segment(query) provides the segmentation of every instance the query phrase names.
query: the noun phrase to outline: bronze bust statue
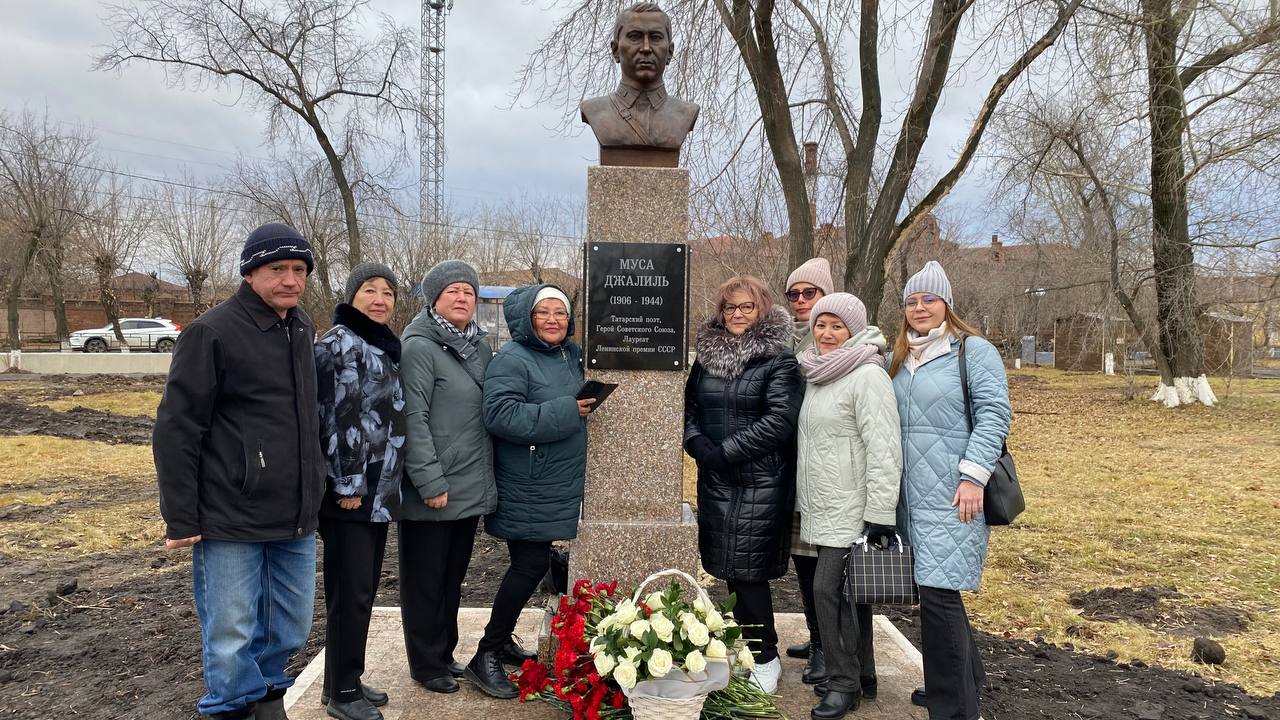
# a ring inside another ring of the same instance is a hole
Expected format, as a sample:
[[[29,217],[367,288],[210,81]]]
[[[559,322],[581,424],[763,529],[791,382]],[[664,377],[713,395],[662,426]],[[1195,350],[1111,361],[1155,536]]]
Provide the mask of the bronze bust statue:
[[[592,129],[601,146],[601,165],[677,166],[679,149],[697,119],[699,106],[668,94],[663,83],[663,74],[674,50],[669,17],[655,2],[639,2],[619,14],[610,46],[614,61],[621,65],[622,81],[613,94],[584,100],[580,105],[581,117]]]

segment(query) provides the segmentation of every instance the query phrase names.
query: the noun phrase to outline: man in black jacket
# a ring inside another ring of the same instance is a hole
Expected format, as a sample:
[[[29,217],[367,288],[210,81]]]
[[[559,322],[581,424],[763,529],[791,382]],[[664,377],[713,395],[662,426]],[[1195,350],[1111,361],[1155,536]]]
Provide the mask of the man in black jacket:
[[[244,280],[236,294],[185,327],[177,343],[152,439],[168,548],[192,547],[194,596],[201,626],[206,694],[197,705],[199,712],[218,718],[268,720],[284,719],[283,695],[294,680],[285,674],[286,659],[303,645],[309,633],[314,599],[317,512],[324,490],[323,462],[319,442],[312,322],[297,305],[314,264],[310,246],[297,231],[283,224],[266,224],[250,233],[241,255],[240,271]]]

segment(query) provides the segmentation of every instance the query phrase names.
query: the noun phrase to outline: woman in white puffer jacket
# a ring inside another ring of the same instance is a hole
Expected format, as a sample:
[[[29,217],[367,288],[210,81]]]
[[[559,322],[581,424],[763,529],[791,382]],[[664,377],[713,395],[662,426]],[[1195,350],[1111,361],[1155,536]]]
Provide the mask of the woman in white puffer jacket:
[[[845,292],[822,297],[810,313],[816,347],[805,350],[798,358],[805,371],[807,385],[798,428],[797,487],[802,539],[819,547],[814,586],[815,602],[829,677],[823,699],[810,713],[817,720],[836,719],[857,708],[862,697],[875,697],[877,685],[873,649],[870,605],[849,606],[842,589],[845,560],[853,542],[866,534],[869,542],[882,543],[894,535],[902,462],[899,418],[893,388],[885,368],[885,339],[877,327],[867,325],[865,307],[859,299]]]

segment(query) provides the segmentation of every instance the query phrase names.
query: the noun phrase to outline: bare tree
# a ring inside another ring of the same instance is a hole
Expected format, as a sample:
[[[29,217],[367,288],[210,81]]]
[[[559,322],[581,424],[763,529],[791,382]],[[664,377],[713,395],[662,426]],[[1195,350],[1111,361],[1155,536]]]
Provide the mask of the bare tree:
[[[229,201],[197,186],[190,174],[179,177],[179,182],[162,186],[157,198],[158,206],[152,229],[159,243],[160,252],[166,263],[185,280],[197,316],[212,306],[214,298],[210,285],[220,270],[228,264],[234,245],[233,234],[235,225],[233,215],[236,208],[224,205]]]
[[[1279,218],[1274,202],[1257,200],[1274,188],[1280,143],[1280,119],[1272,109],[1280,97],[1280,6],[1206,1],[1177,4],[1117,2],[1093,6],[1079,16],[1082,32],[1072,39],[1073,49],[1092,60],[1052,87],[1032,88],[1018,98],[1001,134],[1006,177],[1027,186],[1042,205],[1053,206],[1064,197],[1072,204],[1061,217],[1061,227],[1082,229],[1100,241],[1100,249],[1109,259],[1109,287],[1156,361],[1162,380],[1154,398],[1172,407],[1189,402],[1214,403],[1214,395],[1205,378],[1197,266],[1246,253],[1259,254],[1276,245],[1272,229]],[[1147,308],[1137,294],[1144,283],[1154,289],[1154,302]],[[1139,237],[1147,237],[1145,251],[1137,251]]]
[[[1204,374],[1203,344],[1199,328],[1200,310],[1195,298],[1195,263],[1188,206],[1188,185],[1193,172],[1186,167],[1187,137],[1191,130],[1188,116],[1218,101],[1239,93],[1249,82],[1236,79],[1241,73],[1273,75],[1280,66],[1280,4],[1272,2],[1262,14],[1212,1],[1202,3],[1165,0],[1142,0],[1140,21],[1146,49],[1151,152],[1152,242],[1160,345],[1169,362],[1172,383],[1163,383],[1157,394],[1169,406],[1198,401],[1211,406],[1215,400]],[[1227,67],[1227,86],[1218,91],[1206,76],[1219,67]],[[1207,86],[1210,97],[1188,100],[1188,91]],[[1193,21],[1218,28],[1221,34],[1206,35]],[[1238,153],[1244,148],[1222,147],[1212,153],[1221,157],[1223,149]],[[1239,69],[1230,67],[1238,58],[1245,61]]]
[[[18,304],[24,281],[34,262],[39,258],[47,272],[53,297],[56,332],[60,340],[68,336],[62,281],[62,262],[65,255],[65,243],[90,207],[96,172],[90,168],[95,143],[86,130],[59,131],[47,115],[38,117],[29,110],[14,120],[0,114],[0,197],[15,233],[20,239],[14,255],[15,265],[6,293],[10,347],[20,351]]]
[[[308,161],[302,155],[290,162],[239,163],[232,181],[236,193],[242,196],[245,211],[252,222],[283,222],[298,230],[310,243],[315,261],[315,270],[308,285],[308,305],[315,308],[330,306],[336,301],[336,291],[353,261],[349,254],[343,252],[344,228],[344,201],[332,175],[327,172],[323,162]]]
[[[355,185],[348,163],[359,146],[378,144],[394,130],[399,142],[390,147],[403,152],[405,129],[419,110],[412,79],[417,66],[413,31],[380,14],[375,19],[382,25],[376,35],[368,35],[368,0],[146,0],[135,6],[109,5],[106,21],[115,42],[96,58],[95,69],[119,69],[137,60],[164,67],[172,84],[234,88],[269,115],[268,135],[274,138],[285,132],[295,139],[305,133],[315,139],[338,191],[347,237],[346,264],[360,263],[362,251]]]
[[[1009,17],[996,19],[990,35],[1027,37],[1025,46],[991,85],[952,166],[908,208],[906,202],[941,95],[957,68],[951,62],[974,2],[962,0],[932,0],[926,13],[905,12],[901,22],[916,22],[920,49],[913,89],[900,124],[886,123],[879,55],[893,42],[897,27],[881,28],[881,16],[893,11],[874,0],[815,3],[802,0],[682,0],[669,8],[677,26],[676,89],[704,106],[701,131],[692,142],[739,149],[745,142],[742,118],[757,117],[744,128],[748,136],[761,124],[788,212],[791,267],[814,254],[814,234],[793,113],[808,107],[819,112],[840,145],[845,262],[844,288],[866,298],[874,316],[885,282],[885,261],[900,238],[946,196],[966,170],[1005,91],[1062,35],[1081,0],[1018,4]],[[550,77],[550,86],[537,96],[573,107],[584,94],[603,90],[614,71],[600,48],[606,48],[613,29],[612,15],[626,3],[620,0],[564,0],[570,12],[526,64],[521,90]],[[841,48],[844,34],[856,21],[859,107],[856,112],[850,101],[853,83],[845,82]],[[1040,26],[1047,29],[1023,33],[1019,28]],[[896,124],[896,138],[885,137]],[[976,43],[986,49],[991,37]]]
[[[150,210],[136,195],[129,195],[130,188],[121,181],[118,176],[112,175],[97,191],[98,198],[85,220],[76,227],[83,251],[88,255],[95,278],[99,300],[122,348],[128,348],[120,326],[118,307],[113,281],[117,274],[128,269],[151,223]]]

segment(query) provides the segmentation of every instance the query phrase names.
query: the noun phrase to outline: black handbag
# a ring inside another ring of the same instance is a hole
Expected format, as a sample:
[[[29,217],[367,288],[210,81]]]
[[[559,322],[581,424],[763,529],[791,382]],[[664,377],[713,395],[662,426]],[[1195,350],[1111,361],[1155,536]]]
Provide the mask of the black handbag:
[[[983,512],[986,524],[990,526],[1008,526],[1025,508],[1025,499],[1017,477],[1015,464],[1008,450],[1006,441],[1002,441],[1002,452],[984,488]],[[967,363],[965,353],[965,337],[961,337],[959,344],[959,369],[968,428],[972,433],[973,425],[972,404],[968,382]]]
[[[896,536],[896,544],[883,549],[870,545],[865,536],[855,541],[849,551],[846,563],[845,596],[850,603],[884,605],[915,605],[919,603],[919,592],[914,577],[914,557],[912,545],[903,542],[900,536]]]

